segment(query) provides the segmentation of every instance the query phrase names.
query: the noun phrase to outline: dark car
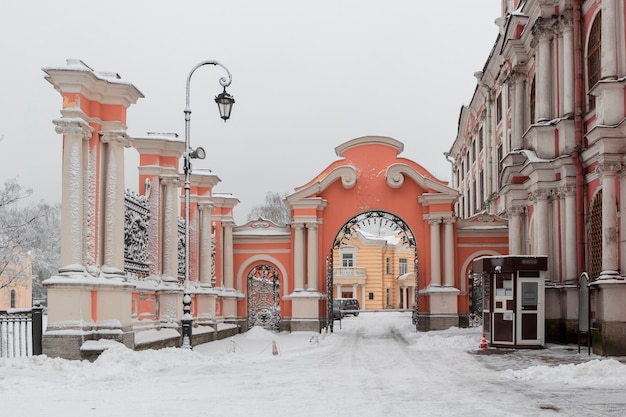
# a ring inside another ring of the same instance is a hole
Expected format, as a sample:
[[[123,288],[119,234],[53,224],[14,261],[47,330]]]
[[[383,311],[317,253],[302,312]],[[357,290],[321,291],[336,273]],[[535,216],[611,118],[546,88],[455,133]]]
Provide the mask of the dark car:
[[[356,317],[359,315],[360,306],[358,300],[354,298],[338,298],[334,301],[338,303],[340,312],[341,312],[341,317],[350,314]]]

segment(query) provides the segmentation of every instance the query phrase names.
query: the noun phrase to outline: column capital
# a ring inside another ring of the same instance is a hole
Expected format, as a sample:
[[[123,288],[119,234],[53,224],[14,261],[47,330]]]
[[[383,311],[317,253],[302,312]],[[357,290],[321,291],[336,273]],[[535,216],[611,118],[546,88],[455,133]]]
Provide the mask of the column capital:
[[[575,185],[568,184],[560,187],[556,190],[557,194],[561,197],[575,196],[576,193],[576,189]]]
[[[118,143],[122,145],[127,148],[131,147],[131,142],[126,132],[122,130],[111,130],[107,131],[99,131],[101,142],[104,143]]]
[[[560,18],[559,25],[559,29],[563,32],[570,30],[573,30],[573,21],[574,23],[573,14],[573,9],[567,9],[563,11],[562,12],[559,18]]]
[[[307,222],[306,224],[305,222],[305,227],[310,230],[315,230],[319,227],[318,223],[314,222]]]
[[[209,213],[212,212],[215,207],[214,203],[211,201],[205,201],[197,203],[199,211],[208,211]]]
[[[182,182],[179,177],[180,176],[163,175],[159,177],[161,183],[167,185],[165,186],[169,186],[174,185],[178,187],[182,184]]]
[[[82,139],[87,140],[91,138],[94,128],[90,126],[87,122],[82,119],[78,118],[72,118],[70,119],[62,118],[53,120],[55,127],[55,132],[59,134],[78,135],[82,136]]]
[[[458,220],[454,217],[446,217],[440,220],[446,225],[450,224],[453,224]]]
[[[603,175],[614,175],[622,171],[622,163],[615,161],[604,161],[599,163],[596,169],[596,173]]]
[[[540,15],[534,23],[531,30],[533,37],[531,41],[531,47],[536,47],[540,42],[545,41],[549,41],[555,33],[554,23],[552,19],[544,19]]]
[[[512,216],[520,216],[524,213],[525,209],[525,207],[523,206],[511,206],[506,209],[506,212],[507,216],[511,217]]]
[[[553,190],[549,189],[540,189],[534,191],[529,194],[528,199],[531,201],[535,201],[548,200],[553,194]]]
[[[428,222],[431,226],[441,224],[443,220],[443,218],[439,217],[435,218],[430,218],[429,217]]]

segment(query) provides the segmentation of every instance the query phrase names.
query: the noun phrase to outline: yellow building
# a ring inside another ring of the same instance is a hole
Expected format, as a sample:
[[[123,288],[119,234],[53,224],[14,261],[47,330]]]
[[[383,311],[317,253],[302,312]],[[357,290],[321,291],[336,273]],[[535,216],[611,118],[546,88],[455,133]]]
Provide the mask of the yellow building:
[[[358,228],[339,248],[335,248],[333,252],[333,272],[334,298],[357,298],[362,310],[397,309],[411,309],[415,299],[415,249],[406,244],[402,233],[396,233],[392,234],[382,231],[376,234]]]
[[[23,308],[25,309],[32,308],[32,284],[33,280],[32,271],[32,262],[33,256],[29,253],[22,256],[17,256],[14,262],[0,265],[0,310],[4,310],[12,308]]]

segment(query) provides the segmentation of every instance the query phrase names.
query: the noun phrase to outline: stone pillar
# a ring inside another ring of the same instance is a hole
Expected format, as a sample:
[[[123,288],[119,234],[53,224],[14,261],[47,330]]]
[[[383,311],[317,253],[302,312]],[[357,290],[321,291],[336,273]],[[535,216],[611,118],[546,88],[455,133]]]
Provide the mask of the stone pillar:
[[[223,223],[223,231],[224,235],[223,244],[223,258],[224,271],[223,284],[226,289],[233,289],[234,287],[233,243],[233,238],[232,233],[233,223]]]
[[[317,223],[306,223],[307,231],[307,291],[317,291],[318,275],[318,238],[317,233],[318,227]]]
[[[577,240],[576,202],[575,187],[564,187],[562,190],[562,196],[564,196],[565,208],[564,212],[565,216],[563,229],[565,234],[563,240],[565,246],[564,255],[564,276],[565,280],[572,280],[577,279]]]
[[[125,197],[124,176],[124,148],[131,146],[130,140],[124,131],[103,131],[101,135],[101,142],[106,145],[104,183],[104,193],[102,197],[104,201],[104,222],[103,251],[104,257],[102,269],[105,277],[124,277],[124,233],[125,211],[124,201]]]
[[[295,229],[294,244],[294,291],[302,291],[304,287],[305,266],[304,261],[304,224],[300,223],[296,223],[293,225]]]
[[[563,78],[562,115],[567,116],[574,114],[575,83],[574,74],[574,47],[573,24],[573,13],[571,9],[563,12],[562,17],[561,24],[563,48],[563,71],[562,69]]]
[[[518,206],[514,206],[507,209],[509,224],[509,255],[523,255],[522,246],[522,221],[521,216],[523,212],[523,207]]]
[[[533,255],[542,255],[549,256],[548,209],[548,190],[537,190],[532,195],[532,199],[535,199],[534,222],[534,244]]]
[[[535,119],[532,123],[551,120],[551,85],[552,67],[551,42],[553,35],[552,22],[548,21],[538,20],[532,29],[534,37],[531,45],[536,47],[535,59],[536,59],[536,77],[535,81],[536,103]]]
[[[440,239],[440,227],[441,219],[429,219],[430,229],[430,239],[431,261],[431,279],[430,286],[434,286],[438,287],[441,286],[441,272]]]
[[[61,236],[60,273],[66,266],[77,265],[84,265],[83,252],[84,248],[83,233],[83,194],[84,188],[83,141],[90,139],[94,129],[81,119],[74,118],[70,120],[60,119],[54,120],[56,132],[63,135],[62,205],[63,209],[61,219]]]
[[[180,180],[178,176],[160,176],[160,182],[165,188],[162,214],[162,222],[161,226],[163,231],[162,252],[162,263],[163,267],[162,271],[163,279],[171,281],[178,281],[178,209],[178,188],[180,185]]]
[[[601,56],[601,79],[613,79],[617,78],[617,35],[616,20],[617,16],[616,9],[616,0],[602,0],[601,5],[602,18],[601,25],[601,37],[602,41]]]
[[[614,162],[605,162],[597,168],[601,174],[602,194],[602,271],[599,279],[614,278],[619,275],[617,270],[619,265],[617,218],[616,181],[617,172],[621,169],[621,164]]]
[[[513,85],[514,102],[511,129],[511,149],[521,149],[523,148],[524,120],[524,111],[525,107],[524,103],[525,91],[524,84],[525,86],[526,74],[520,69],[515,69],[509,82]]]
[[[444,286],[449,287],[454,287],[454,278],[455,260],[454,251],[455,247],[454,242],[454,237],[453,224],[455,220],[453,217],[443,219],[444,223]]]
[[[626,275],[626,170],[622,170],[620,173],[620,205],[619,209],[620,215],[620,248],[619,246],[620,253],[624,255],[620,257],[620,271]],[[626,159],[621,163],[626,165]]]
[[[211,216],[214,207],[212,203],[207,201],[198,203],[198,207],[200,215],[199,246],[199,273],[198,275],[200,283],[208,287],[212,287],[213,257],[213,238]]]

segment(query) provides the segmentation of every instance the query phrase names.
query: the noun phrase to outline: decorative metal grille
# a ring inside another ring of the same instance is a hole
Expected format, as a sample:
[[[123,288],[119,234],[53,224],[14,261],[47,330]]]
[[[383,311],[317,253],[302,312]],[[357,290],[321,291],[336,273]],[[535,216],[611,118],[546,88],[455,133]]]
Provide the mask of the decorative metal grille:
[[[280,281],[278,271],[270,265],[263,265],[255,266],[250,272],[247,277],[248,313],[248,327],[260,326],[268,330],[279,330],[280,314],[280,305],[279,301],[280,287]]]
[[[483,276],[480,274],[470,274],[469,279],[470,310],[469,325],[472,327],[478,327],[482,325],[483,309]]]
[[[186,261],[185,242],[185,219],[179,217],[178,220],[178,275],[178,279],[182,284],[185,280]]]
[[[332,264],[333,260],[333,250],[346,243],[359,228],[378,223],[382,226],[386,226],[395,231],[403,231],[401,238],[403,244],[413,248],[415,252],[414,260],[415,282],[415,297],[413,311],[412,323],[419,329],[419,286],[418,257],[416,241],[414,236],[408,225],[401,219],[395,215],[384,211],[369,211],[357,215],[344,224],[337,234],[330,250],[329,263],[327,274],[327,326],[333,331],[332,307],[334,295],[333,272]]]
[[[149,264],[147,263],[148,251],[148,241],[149,237],[148,228],[148,222],[150,215],[150,204],[146,197],[137,194],[126,189],[125,198],[124,248],[124,268],[126,275],[135,278],[143,278],[149,275]]]
[[[599,276],[602,271],[602,191],[600,190],[594,198],[591,208],[587,227],[588,241],[588,257],[589,261],[588,266],[588,274],[592,281],[594,280]]]

